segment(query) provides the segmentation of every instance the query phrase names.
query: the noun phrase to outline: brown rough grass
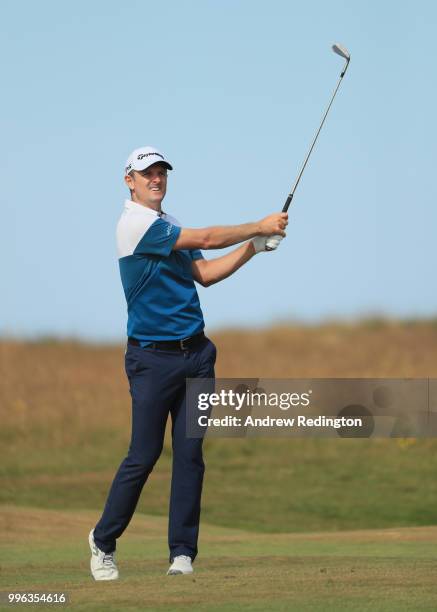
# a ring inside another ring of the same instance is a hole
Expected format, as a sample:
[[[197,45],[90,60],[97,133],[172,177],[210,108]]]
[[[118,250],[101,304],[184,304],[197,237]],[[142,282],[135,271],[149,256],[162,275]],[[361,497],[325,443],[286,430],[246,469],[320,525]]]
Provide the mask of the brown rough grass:
[[[360,324],[327,324],[314,327],[280,326],[260,331],[224,331],[212,337],[220,349],[217,371],[219,377],[307,378],[390,377],[435,377],[437,373],[437,326],[431,323],[410,325],[397,322],[369,322]]]
[[[0,416],[4,432],[10,427],[26,436],[32,434],[34,443],[38,445],[38,430],[44,431],[44,439],[56,446],[71,442],[73,438],[85,436],[89,430],[105,426],[108,430],[126,431],[130,417],[129,411],[130,401],[124,367],[124,346],[98,346],[69,341],[28,342],[5,340],[0,342]],[[210,335],[218,348],[217,377],[301,378],[310,377],[437,377],[437,327],[434,322],[417,322],[413,324],[374,321],[357,324],[332,323],[313,327],[291,326],[279,326],[263,330],[227,330]]]

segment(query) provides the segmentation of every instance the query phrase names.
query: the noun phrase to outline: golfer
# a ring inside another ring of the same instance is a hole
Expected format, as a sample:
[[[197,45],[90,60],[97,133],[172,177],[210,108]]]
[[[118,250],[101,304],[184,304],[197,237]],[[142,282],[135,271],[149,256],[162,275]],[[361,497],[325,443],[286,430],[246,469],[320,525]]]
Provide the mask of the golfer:
[[[130,193],[117,227],[117,244],[121,279],[127,302],[128,315],[125,363],[132,401],[132,429],[129,449],[114,478],[102,516],[89,535],[91,553],[91,573],[95,580],[115,580],[120,576],[115,562],[116,541],[128,526],[145,483],[162,451],[167,417],[171,414],[173,462],[169,514],[168,540],[171,564],[167,575],[193,573],[192,562],[196,559],[204,464],[202,456],[202,439],[186,438],[185,378],[214,378],[216,347],[204,334],[204,321],[194,281],[208,286],[230,276],[257,253],[266,250],[266,239],[274,234],[273,248],[277,247],[284,236],[288,221],[287,213],[272,214],[258,222],[232,226],[220,226],[197,229],[182,228],[177,220],[162,210],[161,205],[166,193],[168,171],[174,169],[165,156],[153,147],[144,147],[134,151],[127,160],[124,179]],[[244,244],[225,255],[211,260],[204,259],[200,249],[219,249],[240,243]]]

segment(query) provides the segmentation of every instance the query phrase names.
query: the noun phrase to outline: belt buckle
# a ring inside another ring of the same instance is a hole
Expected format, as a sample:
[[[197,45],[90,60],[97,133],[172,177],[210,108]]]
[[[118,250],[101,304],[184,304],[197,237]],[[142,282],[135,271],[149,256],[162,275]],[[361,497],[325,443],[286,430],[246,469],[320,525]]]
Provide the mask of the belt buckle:
[[[181,350],[188,350],[189,347],[184,345],[184,343],[190,340],[191,338],[190,336],[179,341]]]

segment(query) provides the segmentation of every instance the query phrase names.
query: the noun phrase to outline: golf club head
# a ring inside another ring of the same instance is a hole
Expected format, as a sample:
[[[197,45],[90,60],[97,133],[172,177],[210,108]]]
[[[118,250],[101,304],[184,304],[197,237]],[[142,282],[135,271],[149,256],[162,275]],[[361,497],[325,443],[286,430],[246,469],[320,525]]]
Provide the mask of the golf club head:
[[[337,43],[336,43],[332,45],[332,49],[335,53],[339,55],[345,59],[349,62],[350,58],[350,55],[347,49],[343,46]]]

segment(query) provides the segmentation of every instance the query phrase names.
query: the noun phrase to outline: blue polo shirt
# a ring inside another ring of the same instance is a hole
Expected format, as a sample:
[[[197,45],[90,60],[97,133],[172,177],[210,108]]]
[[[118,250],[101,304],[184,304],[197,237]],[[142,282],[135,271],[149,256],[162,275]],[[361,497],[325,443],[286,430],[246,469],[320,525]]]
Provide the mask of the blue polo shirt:
[[[172,340],[182,339],[200,333],[204,328],[204,321],[197,292],[192,275],[191,266],[192,261],[203,257],[200,250],[172,250],[181,230],[180,223],[173,217],[164,213],[158,214],[155,210],[126,199],[125,206],[117,226],[117,247],[121,279],[127,303],[128,316],[127,335],[140,341],[143,346],[153,341]]]

